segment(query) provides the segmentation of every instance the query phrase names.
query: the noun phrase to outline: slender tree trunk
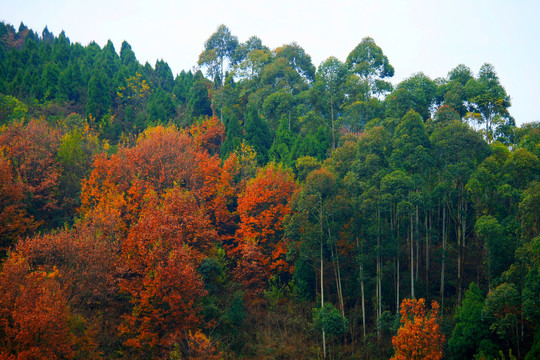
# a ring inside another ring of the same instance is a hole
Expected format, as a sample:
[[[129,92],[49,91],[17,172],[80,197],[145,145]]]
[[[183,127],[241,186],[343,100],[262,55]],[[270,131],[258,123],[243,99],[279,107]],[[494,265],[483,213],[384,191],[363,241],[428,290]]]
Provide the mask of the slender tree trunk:
[[[319,223],[320,229],[320,271],[321,275],[320,276],[321,298],[321,311],[324,307],[324,278],[323,255],[323,238],[324,240],[322,212],[323,214],[322,205],[322,199],[320,199]],[[323,359],[326,359],[326,344],[325,331],[323,326],[322,332],[323,352]]]
[[[420,246],[419,225],[419,208],[417,204],[416,209],[416,218],[415,222],[416,224],[415,229],[416,257],[416,265],[415,276],[415,280],[417,283],[419,276],[419,264]]]
[[[442,227],[443,249],[442,255],[441,272],[441,282],[440,286],[441,306],[441,312],[444,312],[444,300],[445,278],[445,268],[446,246],[446,207],[447,206],[443,205],[443,222]]]
[[[400,254],[399,227],[399,219],[396,214],[396,228],[397,250],[397,262],[396,269],[397,273],[396,294],[396,314],[399,314],[400,304]]]
[[[288,128],[290,132],[291,130],[291,112],[289,109],[288,114]]]
[[[220,120],[222,124],[223,122],[223,94],[224,78],[223,80],[224,74],[224,59],[222,55],[220,62],[220,70],[221,74],[220,81]]]
[[[462,200],[460,198],[458,201],[458,213],[456,218],[457,220],[457,248],[458,252],[457,257],[457,283],[458,301],[458,305],[462,304],[461,303],[461,287],[462,277],[461,279],[462,269],[461,270],[462,265],[461,261],[462,245],[461,220]]]
[[[378,321],[382,313],[382,285],[381,276],[382,268],[381,264],[380,247],[380,228],[381,224],[380,213],[380,209],[377,205],[377,265],[377,283],[376,287],[377,309],[377,315],[376,319]],[[377,335],[378,341],[381,341],[381,332],[378,326],[377,328]]]
[[[321,284],[320,282],[321,290],[321,311],[324,307],[324,279],[323,258],[323,244],[321,240],[320,251],[320,270],[321,274],[320,278]],[[323,326],[322,332],[323,352],[323,358],[326,359],[326,346],[325,331]]]
[[[364,340],[366,337],[366,331],[365,310],[365,303],[364,282],[364,271],[363,266],[364,268],[363,260],[364,262],[363,245],[359,247],[359,241],[357,236],[356,239],[356,243],[357,247],[360,251],[360,265],[359,263],[360,270],[360,274],[361,296],[362,318],[363,336]]]
[[[341,283],[341,279],[339,265],[340,267],[339,260],[337,250],[337,245],[334,250],[334,244],[330,245],[331,250],[332,262],[333,263],[336,286],[336,289],[338,297],[340,309],[342,315],[344,318],[344,304]]]
[[[332,137],[332,144],[333,144],[332,148],[335,149],[336,147],[335,136],[334,119],[333,102],[333,101],[330,102],[331,106],[331,119]]]
[[[341,276],[340,266],[339,255],[337,249],[337,245],[336,247],[336,252],[337,264],[338,284],[340,300],[340,304],[342,316],[345,318],[344,307],[344,301],[342,285]]]
[[[461,220],[462,228],[462,232],[461,230],[462,236],[462,274],[461,278],[463,282],[463,277],[465,265],[466,247],[466,241],[467,233],[466,235],[467,227],[467,215],[468,205],[466,201],[463,201],[463,205],[462,222]],[[459,304],[461,305],[462,301],[463,293],[462,287],[463,289],[463,284],[460,284],[460,289]]]
[[[425,255],[426,259],[425,266],[425,295],[429,300],[429,236],[430,228],[428,228],[428,223],[429,211],[426,211],[425,214],[424,224],[425,230]]]
[[[410,219],[410,271],[411,293],[411,298],[415,299],[414,286],[414,246],[413,225],[413,217],[411,213],[409,217]]]

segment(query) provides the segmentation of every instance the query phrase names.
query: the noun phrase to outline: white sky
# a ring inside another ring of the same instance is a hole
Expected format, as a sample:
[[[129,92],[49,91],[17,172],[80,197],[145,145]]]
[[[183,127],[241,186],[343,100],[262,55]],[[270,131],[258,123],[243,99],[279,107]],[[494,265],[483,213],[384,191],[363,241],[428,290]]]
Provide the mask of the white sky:
[[[118,53],[123,40],[129,43],[141,63],[149,62],[153,67],[159,58],[169,63],[174,75],[194,67],[206,39],[223,23],[243,42],[253,35],[258,36],[266,46],[273,48],[295,41],[310,55],[316,68],[327,57],[334,56],[343,61],[364,37],[371,36],[382,50],[396,70],[392,80],[395,84],[420,70],[432,78],[445,77],[450,70],[459,64],[465,64],[476,74],[482,64],[488,62],[494,65],[501,82],[512,99],[511,113],[519,124],[540,120],[540,113],[536,108],[536,101],[540,101],[540,0],[445,0],[324,0],[192,0],[188,1],[140,0],[17,0],[0,0],[0,20],[13,25],[17,30],[21,21],[40,35],[45,25],[56,36],[63,30],[72,42],[78,42],[85,46],[95,40],[102,48],[110,38]]]

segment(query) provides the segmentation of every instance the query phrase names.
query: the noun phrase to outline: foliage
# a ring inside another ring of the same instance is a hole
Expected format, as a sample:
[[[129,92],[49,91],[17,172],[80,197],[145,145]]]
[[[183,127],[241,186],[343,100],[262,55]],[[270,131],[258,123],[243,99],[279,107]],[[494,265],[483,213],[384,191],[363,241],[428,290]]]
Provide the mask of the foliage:
[[[388,358],[400,308],[406,315],[395,338],[396,358],[432,344],[428,358],[440,358],[443,338],[436,317],[438,309],[426,310],[419,301],[402,299],[416,295],[440,301],[450,358],[534,357],[538,349],[540,236],[540,135],[538,122],[515,127],[508,96],[492,65],[484,64],[477,75],[463,63],[450,70],[445,78],[432,79],[418,71],[394,86],[389,81],[395,72],[387,57],[371,38],[363,38],[343,62],[331,55],[316,68],[308,52],[295,42],[270,49],[255,35],[242,42],[223,24],[207,39],[198,60],[199,68],[174,74],[165,60],[141,64],[125,40],[117,53],[111,40],[104,45],[72,43],[64,32],[54,36],[46,27],[40,35],[24,26],[0,25],[0,342],[1,358],[320,358],[325,352],[336,358]]]
[[[398,330],[398,334],[391,339],[395,350],[395,355],[391,359],[442,359],[443,355],[442,347],[445,337],[438,322],[438,314],[439,306],[437,302],[433,301],[429,312],[426,308],[424,299],[415,300],[413,299],[404,299],[401,304],[401,326]]]

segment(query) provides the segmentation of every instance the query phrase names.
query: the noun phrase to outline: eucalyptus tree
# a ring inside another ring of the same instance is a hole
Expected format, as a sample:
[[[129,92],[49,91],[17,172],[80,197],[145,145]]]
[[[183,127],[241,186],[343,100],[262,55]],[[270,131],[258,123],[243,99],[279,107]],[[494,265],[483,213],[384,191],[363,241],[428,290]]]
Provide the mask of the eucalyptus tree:
[[[315,94],[316,102],[324,113],[329,115],[329,121],[328,126],[331,130],[332,136],[332,148],[336,148],[336,121],[345,100],[344,85],[348,72],[344,63],[334,57],[330,57],[319,66],[315,79],[315,84],[312,90]]]
[[[467,118],[485,126],[484,135],[489,144],[493,141],[495,133],[494,129],[506,122],[511,121],[510,115],[508,109],[511,105],[510,97],[500,82],[493,65],[487,63],[481,66],[477,79],[470,79],[465,86],[465,92],[467,97],[468,107],[468,111]]]
[[[332,236],[332,218],[335,212],[340,210],[336,207],[335,201],[337,193],[337,181],[336,176],[325,168],[321,168],[311,172],[307,177],[304,185],[301,191],[293,201],[293,216],[288,220],[287,231],[294,236],[300,239],[299,252],[299,260],[303,263],[318,263],[319,271],[319,287],[320,309],[325,308],[325,260],[328,250],[329,236]],[[323,357],[326,358],[326,336],[325,329],[322,327],[322,337]]]
[[[437,86],[435,82],[423,73],[421,72],[413,75],[399,83],[396,87],[397,90],[404,89],[409,92],[414,103],[413,109],[421,115],[424,120],[428,119],[434,111],[433,106],[434,106],[437,93]]]
[[[226,61],[231,65],[237,46],[238,48],[238,38],[232,35],[229,29],[224,25],[220,25],[216,31],[206,40],[203,51],[199,56],[198,65],[206,68],[208,75],[214,79],[214,83],[222,90],[225,77]],[[220,114],[221,120],[223,123],[223,105],[220,103]]]
[[[430,138],[432,144],[439,175],[437,186],[442,200],[443,216],[449,215],[455,226],[457,257],[457,281],[458,303],[462,297],[463,273],[463,266],[466,252],[467,241],[475,221],[470,218],[474,215],[474,208],[468,199],[468,183],[476,168],[489,154],[489,149],[486,143],[477,132],[470,128],[468,124],[457,121],[452,121],[447,123],[441,123],[436,126]],[[442,233],[443,241],[443,253],[441,273],[441,296],[444,296],[445,280],[445,261],[446,241],[448,231],[446,217],[443,221],[444,229]]]
[[[383,79],[390,78],[394,75],[394,68],[389,62],[387,57],[383,53],[382,49],[378,46],[372,38],[366,36],[347,57],[346,64],[351,72],[359,76],[361,81],[366,81],[368,85],[367,92],[367,98],[371,97],[372,95],[381,96],[390,91],[392,87],[391,84]]]
[[[396,128],[393,140],[393,151],[391,157],[391,165],[393,169],[402,170],[409,176],[413,185],[409,190],[407,204],[403,210],[407,212],[409,219],[408,236],[407,236],[410,252],[410,267],[411,297],[415,299],[415,281],[418,277],[419,267],[419,215],[421,195],[427,182],[428,173],[432,166],[433,162],[431,154],[431,143],[426,133],[424,124],[421,115],[411,109],[402,119],[401,123]],[[416,257],[414,252],[416,244]]]
[[[367,130],[366,135],[359,138],[356,157],[346,178],[349,190],[354,197],[355,207],[359,210],[356,215],[361,217],[354,221],[359,226],[364,225],[356,231],[361,238],[358,244],[360,248],[361,286],[367,276],[367,265],[365,260],[372,257],[375,261],[374,267],[375,271],[375,290],[373,307],[375,311],[375,319],[379,320],[383,312],[383,279],[385,272],[383,253],[383,243],[387,225],[386,216],[387,211],[381,188],[382,180],[389,171],[389,160],[392,149],[391,137],[384,127],[376,126]],[[378,327],[377,333],[378,339],[381,340],[381,332]],[[371,250],[371,253],[365,253],[361,249]]]

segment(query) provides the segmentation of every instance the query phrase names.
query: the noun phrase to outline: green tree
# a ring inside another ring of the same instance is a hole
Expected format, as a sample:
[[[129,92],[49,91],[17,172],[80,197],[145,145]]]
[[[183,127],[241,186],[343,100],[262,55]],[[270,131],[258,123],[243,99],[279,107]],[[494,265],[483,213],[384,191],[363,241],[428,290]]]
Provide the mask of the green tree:
[[[488,142],[490,143],[494,140],[495,128],[504,124],[504,121],[509,119],[509,114],[508,109],[511,105],[510,98],[501,84],[493,66],[487,63],[481,66],[477,79],[470,79],[465,86],[465,91],[469,105],[469,111],[467,118],[485,126],[484,135]]]
[[[394,68],[389,62],[387,57],[383,53],[381,48],[377,46],[374,40],[366,36],[348,56],[346,62],[347,66],[352,73],[357,74],[362,80],[367,80],[369,87],[368,98],[372,95],[381,95],[387,92],[391,87],[384,79],[394,76]]]
[[[111,99],[107,79],[105,73],[100,67],[96,67],[88,84],[88,91],[86,107],[86,115],[91,116],[95,119],[98,120],[102,119],[109,111],[111,106]]]
[[[455,325],[448,343],[448,347],[451,359],[458,360],[464,360],[471,359],[477,353],[482,342],[489,342],[489,324],[484,321],[482,317],[482,311],[485,299],[479,287],[473,282],[465,293],[465,297],[461,306],[457,308],[454,318]]]
[[[288,167],[292,168],[292,152],[295,140],[295,135],[289,130],[287,122],[285,118],[283,118],[277,132],[273,143],[269,151],[269,159],[278,163],[282,163]]]
[[[188,104],[188,108],[191,115],[192,119],[202,116],[212,116],[213,112],[211,106],[211,101],[209,97],[207,80],[203,77],[200,71],[194,75],[193,85],[189,91]]]
[[[316,74],[316,80],[313,89],[316,95],[316,100],[324,114],[328,120],[327,125],[330,128],[332,136],[332,148],[336,149],[336,124],[338,116],[345,99],[344,88],[344,84],[347,74],[347,69],[345,65],[335,57],[330,57],[321,64]]]
[[[245,117],[245,137],[247,144],[253,147],[257,155],[258,164],[262,165],[266,164],[268,160],[268,151],[272,144],[272,140],[270,132],[266,123],[262,120],[254,106],[249,105]]]
[[[437,87],[436,83],[427,76],[420,72],[404,80],[398,84],[396,88],[397,90],[404,89],[409,92],[413,100],[414,105],[412,108],[421,115],[424,120],[426,120],[431,117],[432,107],[436,97]]]
[[[206,67],[208,75],[212,77],[216,83],[221,87],[225,77],[226,61],[231,61],[238,45],[238,41],[237,37],[232,35],[229,29],[224,25],[220,25],[217,29],[206,41],[204,45],[204,51],[200,54],[198,62],[199,66]]]
[[[216,85],[222,90],[225,78],[226,60],[231,64],[238,44],[238,40],[237,37],[232,35],[229,29],[224,25],[220,25],[216,31],[209,37],[205,43],[203,52],[199,55],[198,65],[207,68],[207,74],[213,78]],[[220,107],[221,111],[220,118],[223,123],[223,103]]]
[[[276,49],[275,52],[276,59],[282,58],[286,59],[291,67],[304,79],[309,83],[313,82],[315,77],[315,68],[311,61],[311,57],[306,53],[304,49],[297,44],[293,42],[293,43],[285,45]]]

